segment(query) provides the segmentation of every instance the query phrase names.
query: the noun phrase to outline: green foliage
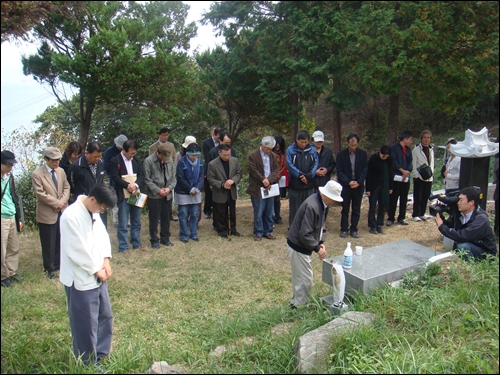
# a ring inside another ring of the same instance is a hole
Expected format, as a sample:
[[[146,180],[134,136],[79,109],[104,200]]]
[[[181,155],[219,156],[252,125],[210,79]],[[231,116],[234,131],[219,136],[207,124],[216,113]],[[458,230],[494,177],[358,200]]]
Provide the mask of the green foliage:
[[[96,107],[106,104],[119,108],[134,107],[152,108],[155,121],[162,123],[179,116],[181,106],[191,103],[196,76],[185,52],[189,47],[189,41],[196,33],[195,23],[185,24],[188,7],[181,2],[116,2],[87,2],[88,8],[85,12],[75,7],[73,17],[69,18],[54,14],[35,28],[35,35],[42,43],[37,54],[23,59],[23,70],[26,75],[31,74],[37,81],[49,83],[60,104],[66,108],[73,121],[79,124],[79,141],[84,145],[87,141],[92,121],[92,115]],[[79,89],[75,106],[65,104],[72,98],[62,98],[58,89],[59,82],[63,82]]]

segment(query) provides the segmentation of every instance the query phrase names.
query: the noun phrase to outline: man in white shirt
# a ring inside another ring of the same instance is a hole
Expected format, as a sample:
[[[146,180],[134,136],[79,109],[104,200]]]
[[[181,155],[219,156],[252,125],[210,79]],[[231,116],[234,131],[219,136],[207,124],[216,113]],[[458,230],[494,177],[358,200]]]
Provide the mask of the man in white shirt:
[[[65,286],[67,300],[69,320],[73,343],[73,350],[75,357],[81,359],[85,365],[95,365],[101,359],[109,354],[111,346],[112,332],[112,314],[107,281],[113,275],[110,264],[111,252],[111,245],[109,236],[99,214],[103,214],[108,208],[112,208],[116,205],[117,199],[114,189],[107,185],[99,184],[92,188],[88,196],[80,195],[75,202],[65,210],[60,219],[61,237],[61,257],[60,280]]]

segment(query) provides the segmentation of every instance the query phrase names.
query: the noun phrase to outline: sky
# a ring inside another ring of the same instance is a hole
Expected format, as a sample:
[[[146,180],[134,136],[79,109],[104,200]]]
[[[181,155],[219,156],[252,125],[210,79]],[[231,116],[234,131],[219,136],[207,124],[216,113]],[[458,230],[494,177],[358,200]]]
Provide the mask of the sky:
[[[36,53],[37,44],[3,42],[1,47],[1,117],[2,137],[16,129],[23,127],[28,130],[35,130],[37,126],[31,122],[48,107],[56,104],[56,100],[48,85],[42,85],[34,80],[31,75],[26,77],[22,71],[21,57]],[[190,40],[191,52],[197,48],[200,52],[209,48],[213,48],[218,44],[222,44],[223,38],[215,37],[212,25],[203,26],[198,22],[202,13],[209,10],[211,1],[183,1],[190,6],[187,23],[196,21],[198,26],[197,37]]]

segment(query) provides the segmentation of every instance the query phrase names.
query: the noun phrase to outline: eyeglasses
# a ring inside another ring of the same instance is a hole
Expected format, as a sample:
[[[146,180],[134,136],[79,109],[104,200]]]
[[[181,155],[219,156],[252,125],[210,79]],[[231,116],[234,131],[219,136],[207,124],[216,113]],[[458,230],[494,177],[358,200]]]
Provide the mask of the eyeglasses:
[[[98,202],[98,205],[101,211],[104,212],[110,207],[104,206],[103,208],[103,204],[99,204]]]

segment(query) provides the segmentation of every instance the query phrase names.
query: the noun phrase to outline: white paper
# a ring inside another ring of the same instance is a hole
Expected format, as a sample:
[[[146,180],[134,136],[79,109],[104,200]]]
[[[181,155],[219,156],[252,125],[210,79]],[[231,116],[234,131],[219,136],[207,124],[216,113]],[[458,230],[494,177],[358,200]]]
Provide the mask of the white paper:
[[[403,178],[403,176],[401,175],[394,175],[394,179],[392,180],[399,182],[403,182]],[[406,178],[406,180],[404,182],[408,182],[409,180],[409,178]]]
[[[276,196],[280,194],[279,185],[280,184],[272,184],[270,189],[268,190],[267,190],[262,187],[260,188],[261,190],[261,195],[262,199],[265,199]]]
[[[286,187],[286,176],[282,176],[279,181],[279,186],[280,188],[285,187]]]

